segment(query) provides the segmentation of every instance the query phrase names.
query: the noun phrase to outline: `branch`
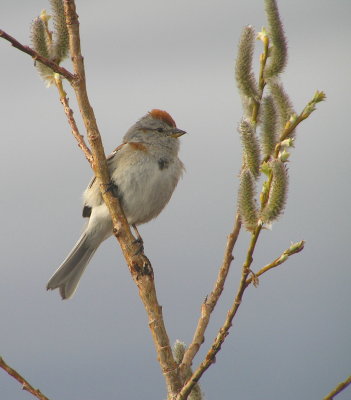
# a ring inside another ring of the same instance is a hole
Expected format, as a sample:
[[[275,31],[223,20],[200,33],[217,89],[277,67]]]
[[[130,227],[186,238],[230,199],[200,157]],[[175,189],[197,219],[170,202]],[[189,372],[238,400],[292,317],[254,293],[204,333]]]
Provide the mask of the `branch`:
[[[16,371],[9,366],[3,359],[4,358],[0,357],[0,367],[16,380],[22,385],[22,389],[27,391],[40,400],[49,400],[46,396],[41,393],[39,389],[37,389],[33,388],[33,386],[29,384],[29,382]]]
[[[0,30],[0,37],[8,41],[16,48],[25,53],[29,55],[36,61],[38,61],[52,69],[55,72],[61,75],[67,79],[71,83],[77,78],[70,72],[64,68],[60,66],[54,62],[42,56],[34,50],[28,46],[23,45],[14,38],[2,30]]]
[[[346,380],[338,384],[327,396],[322,399],[324,400],[333,400],[333,398],[351,384],[351,376],[349,376]]]
[[[185,399],[207,368],[213,363],[216,355],[229,332],[232,322],[241,303],[246,288],[252,283],[257,284],[258,280],[257,278],[269,270],[278,266],[285,262],[290,256],[303,250],[305,241],[301,241],[293,244],[287,249],[276,259],[272,262],[259,270],[257,273],[253,273],[250,268],[251,264],[253,260],[252,257],[256,244],[259,235],[261,230],[261,226],[258,226],[252,236],[252,237],[246,260],[242,268],[242,275],[238,291],[232,306],[227,315],[227,317],[216,338],[211,348],[208,352],[204,360],[193,374],[181,391],[177,400],[181,400]],[[249,273],[252,273],[252,277],[248,278]],[[236,229],[238,226],[238,216],[237,218]],[[228,254],[226,250],[226,255]],[[199,322],[200,325],[201,318]]]
[[[261,268],[258,272],[254,274],[254,277],[251,277],[246,280],[246,286],[248,286],[253,282],[257,282],[257,278],[262,275],[266,272],[280,265],[286,261],[290,256],[299,252],[303,250],[305,242],[301,241],[294,244],[293,244],[287,249],[277,258],[274,261],[267,265]]]
[[[260,223],[252,234],[250,243],[245,262],[242,267],[242,274],[238,290],[232,305],[227,314],[226,320],[220,329],[210,349],[207,353],[204,360],[195,371],[179,393],[177,400],[185,400],[195,384],[196,384],[203,374],[210,366],[215,361],[215,357],[221,348],[221,346],[229,332],[229,330],[232,325],[232,321],[236,314],[240,306],[247,285],[246,284],[248,276],[251,272],[250,267],[253,260],[253,253],[259,236],[263,226]]]
[[[225,281],[231,264],[234,258],[232,254],[236,241],[240,232],[241,224],[239,215],[237,215],[234,224],[233,229],[228,238],[225,250],[223,262],[219,270],[217,278],[213,290],[202,305],[201,310],[201,314],[193,338],[192,342],[186,350],[180,367],[181,374],[183,377],[185,373],[191,365],[193,360],[204,340],[204,333],[208,325],[212,311],[213,311],[223,290]]]
[[[309,117],[312,112],[316,110],[316,104],[320,102],[325,101],[326,97],[325,92],[316,90],[314,97],[310,100],[302,111],[299,116],[293,115],[287,123],[281,135],[280,140],[282,141],[289,137],[291,134],[301,122]],[[280,148],[276,149],[276,155],[280,149]]]
[[[79,23],[74,0],[64,0],[64,7],[69,37],[71,57],[77,79],[71,82],[76,94],[78,103],[87,132],[93,158],[93,167],[95,175],[99,182],[102,195],[111,215],[113,226],[113,231],[120,245],[133,279],[139,290],[139,294],[146,310],[148,316],[150,328],[161,368],[166,381],[169,398],[174,398],[179,391],[181,386],[178,367],[174,360],[168,336],[165,327],[162,314],[162,309],[157,299],[152,268],[150,262],[140,249],[133,236],[118,199],[109,191],[104,190],[110,184],[110,179],[100,134],[97,125],[94,113],[88,98],[86,86],[84,65],[80,47]]]
[[[63,88],[62,81],[60,77],[55,76],[55,82],[60,96],[60,100],[64,108],[64,111],[66,115],[71,128],[72,133],[77,141],[79,146],[83,152],[86,158],[92,167],[93,162],[93,158],[90,150],[85,143],[83,135],[80,134],[73,115],[73,110],[69,106],[69,100],[66,93]]]

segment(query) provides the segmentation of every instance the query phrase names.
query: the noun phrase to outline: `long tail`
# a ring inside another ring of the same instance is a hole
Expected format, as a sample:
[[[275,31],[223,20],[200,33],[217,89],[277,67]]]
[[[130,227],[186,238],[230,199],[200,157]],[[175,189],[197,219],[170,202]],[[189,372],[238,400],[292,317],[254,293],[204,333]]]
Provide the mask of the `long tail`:
[[[50,279],[47,285],[47,290],[59,289],[62,299],[67,299],[72,296],[77,288],[80,279],[88,264],[98,247],[99,243],[97,245],[90,240],[88,240],[88,235],[84,232],[68,256]]]

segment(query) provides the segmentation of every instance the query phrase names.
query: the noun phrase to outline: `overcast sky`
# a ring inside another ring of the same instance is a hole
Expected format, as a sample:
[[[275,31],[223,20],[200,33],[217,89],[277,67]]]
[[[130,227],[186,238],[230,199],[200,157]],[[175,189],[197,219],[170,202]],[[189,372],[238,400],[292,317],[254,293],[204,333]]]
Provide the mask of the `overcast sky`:
[[[0,355],[52,400],[143,399],[165,399],[164,382],[157,362],[145,313],[120,251],[112,238],[103,244],[94,257],[73,299],[62,302],[57,292],[45,292],[46,282],[74,244],[82,230],[81,195],[91,176],[90,168],[72,136],[55,89],[46,89],[33,66],[32,59],[0,40],[1,134],[0,158],[1,190]],[[201,381],[206,399],[275,400],[319,400],[351,373],[350,268],[350,124],[351,0],[280,0],[279,5],[289,44],[289,62],[283,81],[296,110],[300,111],[318,89],[325,91],[328,98],[298,130],[296,146],[291,156],[289,198],[285,215],[260,237],[253,263],[254,271],[270,262],[294,241],[306,240],[305,250],[274,271],[262,277],[258,288],[249,288],[235,323],[216,361]],[[94,1],[77,1],[89,91],[107,153],[117,146],[125,132],[137,119],[153,108],[165,109],[173,116],[178,126],[190,133],[181,138],[181,156],[187,171],[168,206],[159,218],[140,228],[145,244],[145,251],[152,261],[160,301],[171,340],[191,341],[202,301],[211,290],[233,220],[241,159],[241,150],[236,128],[242,114],[240,102],[233,76],[237,45],[242,27],[251,23],[258,32],[265,23],[262,0],[208,0]],[[0,27],[27,45],[31,20],[49,5],[45,0],[2,0]],[[245,255],[250,235],[243,231],[235,251],[235,258],[223,297],[211,320],[203,350],[194,362],[199,363],[224,319],[237,287],[240,267]],[[0,399],[5,400],[29,399],[16,382],[0,370]],[[350,399],[350,389],[339,396],[338,400]],[[75,107],[73,92],[69,92],[71,103]]]

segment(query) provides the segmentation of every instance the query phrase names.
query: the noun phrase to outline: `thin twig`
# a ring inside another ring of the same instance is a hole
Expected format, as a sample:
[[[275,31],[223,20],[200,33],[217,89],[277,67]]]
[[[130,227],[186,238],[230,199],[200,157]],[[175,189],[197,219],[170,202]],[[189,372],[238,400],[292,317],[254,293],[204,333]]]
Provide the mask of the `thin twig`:
[[[305,242],[301,241],[291,246],[287,249],[277,258],[272,262],[263,267],[257,272],[255,272],[255,279],[262,275],[266,272],[280,265],[286,261],[290,256],[299,252],[303,250]],[[254,280],[253,276],[251,277],[246,280],[246,286],[249,286]]]
[[[338,384],[328,395],[323,398],[323,400],[331,400],[348,386],[351,384],[351,376],[349,376],[346,380]]]
[[[64,111],[66,115],[71,128],[72,133],[78,143],[79,148],[80,147],[91,166],[92,166],[93,162],[93,158],[90,150],[86,144],[84,140],[84,136],[80,134],[73,115],[73,111],[69,105],[69,100],[66,93],[63,88],[62,81],[60,78],[56,79],[55,77],[55,82],[59,92],[61,102],[64,108]]]
[[[49,400],[39,389],[35,389],[28,381],[15,370],[8,365],[3,359],[4,358],[0,357],[0,367],[16,380],[22,385],[22,389],[27,391],[40,400]]]
[[[240,306],[245,290],[247,287],[246,283],[248,276],[251,272],[250,267],[252,263],[254,250],[259,236],[263,226],[260,223],[256,228],[252,235],[246,258],[242,268],[242,275],[237,293],[231,307],[227,314],[226,320],[220,329],[210,349],[207,353],[204,360],[195,371],[179,393],[176,399],[179,400],[185,400],[195,384],[196,384],[203,374],[210,366],[215,361],[215,357],[221,348],[221,346],[229,332],[230,327],[232,326],[232,322]]]
[[[159,361],[167,386],[168,398],[173,399],[180,390],[181,384],[178,366],[174,360],[169,340],[162,315],[162,309],[157,299],[152,268],[149,260],[140,249],[134,238],[119,202],[110,191],[106,191],[106,185],[110,183],[110,179],[107,167],[106,159],[100,135],[93,110],[91,106],[87,95],[84,64],[80,46],[79,23],[74,0],[64,0],[64,7],[69,37],[71,56],[75,73],[78,78],[73,82],[73,86],[85,126],[93,157],[93,168],[97,179],[100,183],[102,196],[109,210],[112,219],[114,234],[119,242],[133,279],[139,290],[139,294],[146,310],[149,320],[149,324]]]
[[[228,274],[231,263],[234,258],[232,254],[237,239],[240,232],[241,224],[239,215],[236,216],[232,232],[229,234],[224,254],[224,258],[221,266],[218,272],[217,280],[211,293],[204,302],[201,307],[201,314],[191,343],[185,352],[180,368],[181,373],[183,376],[190,366],[201,345],[204,341],[204,333],[208,325],[212,311],[213,311],[223,290],[226,278]]]
[[[23,45],[14,38],[1,29],[0,31],[0,37],[10,42],[14,47],[23,52],[31,56],[34,60],[42,63],[50,68],[55,72],[61,75],[66,78],[69,82],[73,82],[76,78],[75,75],[70,72],[66,69],[60,66],[54,62],[42,56],[34,50],[28,46]]]

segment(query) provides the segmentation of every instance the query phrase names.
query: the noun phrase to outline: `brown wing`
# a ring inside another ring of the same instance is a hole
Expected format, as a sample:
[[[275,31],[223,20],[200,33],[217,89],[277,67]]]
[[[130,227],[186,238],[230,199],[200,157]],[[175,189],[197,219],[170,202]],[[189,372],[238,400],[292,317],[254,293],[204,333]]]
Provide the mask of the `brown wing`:
[[[122,144],[115,148],[111,154],[107,157],[107,160],[109,160],[114,157],[117,152],[124,146],[128,143],[122,143]]]

